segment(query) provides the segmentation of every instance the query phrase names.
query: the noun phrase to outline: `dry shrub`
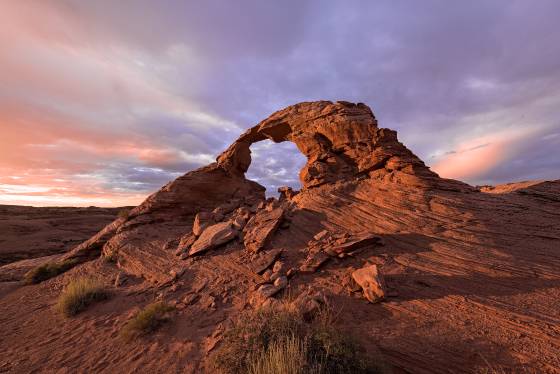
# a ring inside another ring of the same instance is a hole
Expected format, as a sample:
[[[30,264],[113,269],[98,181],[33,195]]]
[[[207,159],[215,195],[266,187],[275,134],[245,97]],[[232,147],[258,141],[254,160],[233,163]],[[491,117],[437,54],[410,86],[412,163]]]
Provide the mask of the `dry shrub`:
[[[332,312],[326,308],[312,321],[307,324],[289,304],[285,304],[259,309],[246,313],[233,328],[226,332],[221,345],[212,355],[210,364],[215,371],[223,373],[276,374],[296,374],[311,373],[315,374],[348,373],[382,373],[383,369],[378,362],[373,362],[366,356],[364,351],[355,340],[334,327]]]
[[[26,284],[35,284],[39,283],[56,276],[68,270],[78,263],[74,260],[67,260],[60,262],[51,262],[44,264],[32,269],[24,275],[24,280]]]
[[[64,289],[59,298],[57,306],[60,311],[66,316],[72,316],[87,308],[91,304],[97,301],[106,299],[109,295],[100,281],[90,278],[77,278],[79,279],[72,280]]]
[[[253,374],[302,374],[307,365],[306,348],[302,340],[294,336],[290,336],[272,342],[265,351],[257,352],[249,361],[248,373]]]
[[[126,323],[120,333],[121,337],[126,340],[130,340],[157,330],[161,325],[169,319],[169,313],[175,309],[171,306],[162,302],[156,302],[147,306]]]

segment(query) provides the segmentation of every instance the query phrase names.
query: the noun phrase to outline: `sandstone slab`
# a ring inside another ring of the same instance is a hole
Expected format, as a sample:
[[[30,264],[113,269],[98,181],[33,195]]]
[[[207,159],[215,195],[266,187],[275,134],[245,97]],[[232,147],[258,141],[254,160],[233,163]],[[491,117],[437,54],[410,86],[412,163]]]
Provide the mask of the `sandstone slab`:
[[[210,226],[204,230],[200,236],[191,247],[189,251],[190,256],[204,252],[224,244],[236,238],[238,233],[229,222],[223,222]]]
[[[243,231],[244,235],[244,244],[246,249],[253,252],[257,252],[261,250],[272,237],[279,226],[283,216],[284,210],[282,207],[278,207],[271,210],[261,209],[252,217],[246,225]]]
[[[362,289],[365,298],[372,303],[376,303],[381,301],[385,298],[386,290],[384,279],[378,269],[377,265],[370,265],[357,270],[352,273],[352,277]]]

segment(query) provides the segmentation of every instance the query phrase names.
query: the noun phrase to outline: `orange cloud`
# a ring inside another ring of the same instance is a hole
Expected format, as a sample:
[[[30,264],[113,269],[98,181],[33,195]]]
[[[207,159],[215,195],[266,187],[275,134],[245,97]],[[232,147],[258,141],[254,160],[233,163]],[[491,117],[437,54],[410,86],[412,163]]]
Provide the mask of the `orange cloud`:
[[[510,158],[517,143],[530,135],[533,131],[529,129],[508,129],[508,130],[497,132],[465,141],[460,143],[454,151],[450,151],[439,157],[437,161],[431,168],[442,177],[463,180],[471,180],[483,175],[501,163]]]

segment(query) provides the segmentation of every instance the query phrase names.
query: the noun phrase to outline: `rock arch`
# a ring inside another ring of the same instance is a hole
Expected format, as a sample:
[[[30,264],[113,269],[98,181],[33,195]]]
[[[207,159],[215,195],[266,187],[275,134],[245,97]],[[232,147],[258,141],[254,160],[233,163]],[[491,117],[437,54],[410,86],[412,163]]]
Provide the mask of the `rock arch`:
[[[307,162],[300,173],[302,188],[300,197],[307,195],[310,190],[341,181],[353,183],[389,183],[395,186],[401,184],[409,187],[465,190],[473,189],[460,182],[441,179],[399,141],[395,131],[378,127],[377,122],[370,108],[364,104],[355,104],[344,102],[317,101],[300,103],[278,111],[241,135],[228,149],[218,156],[217,162],[189,172],[164,186],[131,211],[127,218],[119,218],[89,240],[81,244],[65,255],[62,260],[70,259],[84,261],[97,257],[102,250],[107,254],[118,253],[118,264],[129,273],[139,275],[155,282],[166,282],[184,267],[170,249],[176,247],[183,234],[192,230],[194,216],[200,212],[209,212],[221,207],[229,212],[231,208],[258,205],[265,200],[265,187],[244,177],[251,163],[251,144],[267,139],[277,142],[292,141],[307,158]]]
[[[376,119],[368,106],[361,103],[355,104],[341,101],[334,103],[327,101],[298,103],[275,113],[244,133],[225,151],[217,159],[218,165],[229,173],[236,176],[244,176],[251,162],[250,146],[255,143],[267,139],[277,142],[292,141],[307,158],[307,163],[299,174],[303,188],[307,189],[339,180],[366,174],[376,169],[384,168],[388,171],[408,169],[411,174],[422,174],[427,177],[435,176],[422,162],[397,140],[396,131],[378,128]]]

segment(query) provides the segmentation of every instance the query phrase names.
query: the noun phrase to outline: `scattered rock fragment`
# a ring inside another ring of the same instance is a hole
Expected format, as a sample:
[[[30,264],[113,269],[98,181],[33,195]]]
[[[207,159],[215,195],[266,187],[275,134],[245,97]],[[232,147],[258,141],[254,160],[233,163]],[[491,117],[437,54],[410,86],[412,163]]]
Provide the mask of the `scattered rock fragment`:
[[[312,255],[308,256],[303,265],[300,266],[299,271],[305,273],[313,273],[317,271],[320,266],[326,262],[330,257],[324,252],[320,251]]]
[[[200,236],[203,231],[209,226],[214,223],[212,219],[212,214],[208,212],[200,212],[198,213],[197,213],[194,220],[193,227],[192,231],[195,236]]]
[[[230,222],[222,222],[217,224],[210,226],[204,230],[200,236],[191,247],[189,253],[190,256],[204,252],[224,244],[236,238],[239,232],[233,228]]]
[[[197,239],[194,233],[188,233],[183,236],[182,236],[180,240],[177,248],[175,252],[176,255],[179,256],[184,253],[188,251],[192,245],[196,240]]]
[[[333,245],[331,247],[332,250],[339,255],[342,254],[348,254],[352,252],[363,248],[367,246],[376,244],[380,242],[380,237],[373,234],[364,233],[348,237],[338,241]]]
[[[124,285],[128,280],[128,276],[123,272],[122,271],[117,274],[114,282],[114,286],[116,287],[120,287]]]
[[[286,287],[288,282],[287,277],[285,276],[279,276],[274,282],[274,286],[279,288],[282,289]]]
[[[271,281],[271,277],[273,273],[272,272],[270,269],[266,270],[262,275],[263,279],[268,282],[269,281]]]
[[[278,261],[275,262],[272,270],[274,273],[278,273],[282,272],[284,268],[284,264],[283,262],[278,260]]]
[[[255,273],[260,274],[270,267],[277,259],[280,255],[282,253],[282,249],[274,249],[264,252],[260,253],[253,259],[249,265],[250,269]]]
[[[326,303],[326,299],[325,295],[320,292],[313,292],[309,290],[301,293],[292,303],[292,304],[303,318],[308,321],[313,319],[313,318],[317,313],[320,309],[322,305]]]
[[[241,216],[235,216],[232,221],[232,225],[236,230],[241,231],[242,231],[246,224],[247,220],[247,219]]]
[[[264,209],[259,210],[249,221],[243,230],[244,234],[244,246],[250,251],[257,252],[265,246],[276,230],[280,225],[284,211],[283,207],[278,207],[269,211]]]
[[[377,265],[369,265],[353,272],[352,277],[355,281],[362,289],[365,298],[372,303],[376,303],[382,301],[385,297],[386,292],[385,289],[385,283],[382,276],[379,272]]]
[[[316,241],[320,241],[328,235],[328,231],[326,230],[322,230],[313,237]]]

